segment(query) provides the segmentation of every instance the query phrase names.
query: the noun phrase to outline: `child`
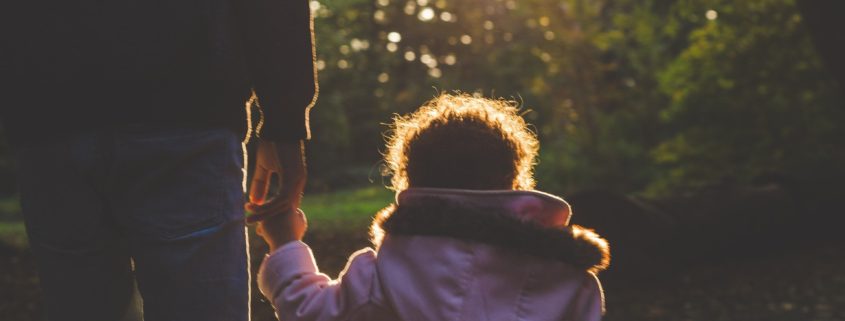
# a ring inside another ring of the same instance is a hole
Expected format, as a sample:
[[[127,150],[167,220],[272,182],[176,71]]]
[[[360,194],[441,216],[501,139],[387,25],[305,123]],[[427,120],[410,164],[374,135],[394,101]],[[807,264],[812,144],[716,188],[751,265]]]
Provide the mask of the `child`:
[[[302,213],[275,216],[259,225],[259,232],[271,246],[271,253],[265,258],[258,275],[259,288],[275,307],[280,320],[564,320],[582,321],[600,320],[603,312],[603,293],[595,273],[609,266],[608,244],[589,230],[569,225],[570,206],[560,198],[533,190],[532,171],[539,144],[511,102],[445,94],[430,101],[408,117],[396,117],[385,160],[393,173],[392,184],[397,193],[396,202],[376,214],[371,232],[376,249],[363,249],[353,254],[338,280],[332,280],[319,272],[308,246],[300,241],[305,229],[305,219]]]

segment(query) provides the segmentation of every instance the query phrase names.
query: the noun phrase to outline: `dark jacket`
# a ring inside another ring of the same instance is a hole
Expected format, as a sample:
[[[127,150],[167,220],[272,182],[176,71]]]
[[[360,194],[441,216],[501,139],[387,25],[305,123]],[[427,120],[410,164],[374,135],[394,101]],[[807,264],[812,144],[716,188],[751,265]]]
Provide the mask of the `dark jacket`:
[[[307,0],[120,0],[102,1],[88,0],[70,1],[49,0],[45,1],[13,1],[0,10],[0,80],[3,125],[13,143],[23,143],[89,129],[132,124],[148,124],[152,126],[225,126],[244,133],[246,129],[245,104],[254,89],[262,107],[265,120],[261,136],[273,140],[294,140],[308,138],[308,111],[316,96],[317,87],[313,61],[312,22]]]

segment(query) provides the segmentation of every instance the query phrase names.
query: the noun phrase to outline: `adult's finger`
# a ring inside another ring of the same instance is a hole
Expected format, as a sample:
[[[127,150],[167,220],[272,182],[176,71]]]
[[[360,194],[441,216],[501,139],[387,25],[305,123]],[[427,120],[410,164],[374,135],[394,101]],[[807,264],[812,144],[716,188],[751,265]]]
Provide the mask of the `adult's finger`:
[[[251,203],[247,204],[247,209],[251,214],[245,218],[247,223],[266,222],[267,220],[277,216],[283,216],[293,212],[292,207],[289,202],[276,202],[274,203],[266,203],[262,205],[257,205]]]
[[[301,145],[287,146],[280,149],[281,168],[280,179],[281,184],[278,195],[279,198],[287,199],[292,203],[292,207],[296,208],[299,207],[307,178],[307,172],[302,151]]]
[[[260,164],[258,164],[255,169],[251,183],[249,197],[251,203],[255,203],[259,204],[263,203],[266,198],[269,189],[269,185],[271,181],[272,172]]]
[[[245,205],[246,210],[252,213],[252,216],[263,216],[279,214],[283,214],[292,211],[295,207],[291,200],[279,195],[262,204],[254,203],[249,203]]]
[[[296,208],[300,207],[303,192],[305,183],[305,176],[300,176],[299,178],[291,180],[285,180],[280,187],[279,192],[275,199],[287,202],[291,208]],[[290,172],[285,171],[285,174],[290,175]]]

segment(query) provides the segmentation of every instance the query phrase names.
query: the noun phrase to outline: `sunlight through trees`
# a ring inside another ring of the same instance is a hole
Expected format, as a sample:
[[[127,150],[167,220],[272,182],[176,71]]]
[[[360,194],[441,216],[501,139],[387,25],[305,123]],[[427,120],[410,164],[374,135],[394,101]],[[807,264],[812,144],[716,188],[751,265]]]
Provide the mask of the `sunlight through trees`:
[[[843,148],[836,138],[844,131],[832,125],[845,117],[836,107],[842,103],[810,43],[793,0],[711,1],[549,0],[313,0],[310,7],[315,14],[322,95],[315,111],[315,185],[350,172],[375,172],[383,126],[392,114],[407,112],[442,90],[462,90],[523,100],[528,119],[534,124],[544,146],[538,170],[548,188],[562,191],[603,185],[622,191],[658,194],[728,183],[740,183],[768,173],[796,173],[819,176],[845,158],[841,153],[824,152]],[[336,167],[338,159],[350,166]]]

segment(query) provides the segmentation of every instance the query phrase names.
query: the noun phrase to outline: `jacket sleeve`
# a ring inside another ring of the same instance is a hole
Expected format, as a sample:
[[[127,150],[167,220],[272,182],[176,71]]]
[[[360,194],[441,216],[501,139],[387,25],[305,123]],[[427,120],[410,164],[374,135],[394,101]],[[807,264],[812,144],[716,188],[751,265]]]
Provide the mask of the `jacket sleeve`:
[[[245,0],[241,3],[243,15],[244,35],[247,63],[253,83],[253,88],[264,116],[264,121],[259,136],[274,141],[292,141],[310,138],[308,114],[316,99],[318,90],[315,62],[313,23],[308,0]]]
[[[600,321],[605,312],[604,295],[602,287],[596,275],[592,273],[588,273],[585,277],[584,281],[573,299],[566,321]]]
[[[354,253],[338,280],[330,280],[326,275],[319,273],[310,249],[303,243],[298,241],[286,244],[265,258],[258,272],[258,283],[260,291],[274,306],[280,321],[314,321],[349,320],[356,316],[372,319],[377,316],[384,305],[372,299],[376,280],[375,274],[375,252],[371,249],[364,249]]]

